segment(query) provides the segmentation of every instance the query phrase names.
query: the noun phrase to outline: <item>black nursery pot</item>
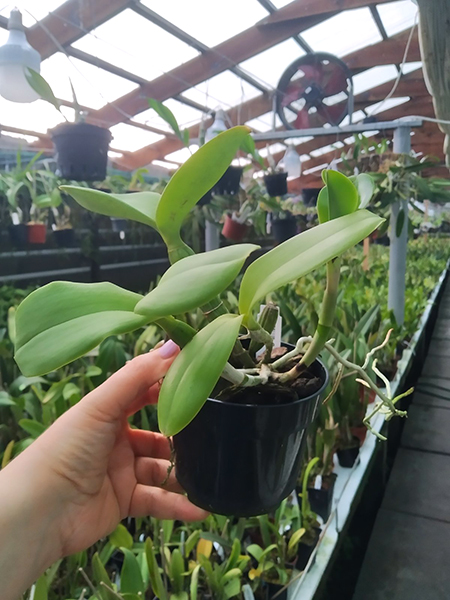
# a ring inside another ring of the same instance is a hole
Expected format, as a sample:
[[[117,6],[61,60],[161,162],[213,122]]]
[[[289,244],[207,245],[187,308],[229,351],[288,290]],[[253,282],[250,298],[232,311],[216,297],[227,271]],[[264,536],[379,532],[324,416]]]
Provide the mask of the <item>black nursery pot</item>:
[[[213,188],[213,193],[221,195],[223,194],[234,195],[238,193],[240,184],[240,180],[243,172],[243,168],[233,166],[229,166],[225,172]]]
[[[328,372],[318,359],[311,367],[312,372],[322,381],[322,385],[316,393],[308,397],[282,404],[249,404],[226,402],[210,398],[190,424],[173,438],[177,478],[193,503],[213,513],[245,517],[268,513],[276,508],[282,500],[290,494],[295,487],[301,468],[301,456],[305,441],[307,428],[316,416],[318,407],[328,381]]]
[[[66,229],[54,230],[53,234],[57,243],[61,247],[73,247],[75,240],[75,231],[71,228],[64,228]]]
[[[302,195],[303,203],[307,206],[315,206],[317,201],[318,196],[319,192],[320,194],[321,188],[304,188],[302,191]]]
[[[287,172],[282,172],[263,176],[266,187],[267,192],[269,196],[274,197],[278,196],[282,196],[288,193],[287,182]]]
[[[110,130],[86,123],[63,123],[54,129],[52,133],[52,139],[56,149],[56,161],[62,178],[80,181],[100,181],[105,180],[109,145],[112,138]]]
[[[272,222],[272,234],[274,238],[277,242],[281,243],[291,238],[297,234],[297,222],[295,217],[289,217],[285,219],[274,219]]]
[[[27,243],[27,228],[26,224],[19,224],[15,225],[10,225],[8,228],[10,239],[13,245],[17,247],[24,247]]]
[[[310,502],[311,510],[322,518],[326,523],[331,513],[334,487],[336,479],[336,475],[334,473],[326,477],[327,488],[323,485],[321,489],[309,488],[307,489],[309,502]],[[324,476],[323,480],[325,480]]]
[[[359,455],[360,446],[360,442],[358,438],[354,437],[355,446],[350,448],[340,449],[336,452],[338,460],[340,466],[346,468],[352,468],[354,465]]]
[[[287,600],[288,596],[288,588],[280,584],[271,582],[265,582],[263,587],[265,591],[265,600],[271,600],[274,595],[278,594],[275,600]]]
[[[320,535],[320,529],[314,527],[314,540],[312,544],[299,543],[296,563],[295,565],[297,570],[302,571],[304,570],[318,542]]]

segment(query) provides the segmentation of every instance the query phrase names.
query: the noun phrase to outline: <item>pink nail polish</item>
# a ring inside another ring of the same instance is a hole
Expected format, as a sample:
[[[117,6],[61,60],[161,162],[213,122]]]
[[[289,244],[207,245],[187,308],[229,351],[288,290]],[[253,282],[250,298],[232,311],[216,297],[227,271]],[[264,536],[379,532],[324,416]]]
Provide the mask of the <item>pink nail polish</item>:
[[[173,340],[168,340],[165,344],[158,349],[158,351],[160,355],[163,359],[167,359],[175,355],[179,349],[179,346],[172,341]]]

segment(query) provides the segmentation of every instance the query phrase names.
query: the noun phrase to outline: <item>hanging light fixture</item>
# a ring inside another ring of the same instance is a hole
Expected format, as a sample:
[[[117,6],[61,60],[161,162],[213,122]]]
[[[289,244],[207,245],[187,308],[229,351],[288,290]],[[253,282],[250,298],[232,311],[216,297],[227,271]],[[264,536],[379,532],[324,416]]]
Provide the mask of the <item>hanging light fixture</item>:
[[[20,11],[15,7],[11,12],[8,23],[9,35],[7,42],[0,49],[0,95],[6,99],[14,102],[27,103],[37,100],[39,96],[27,81],[25,73],[25,68],[30,68],[37,72],[40,72],[40,66],[41,58],[39,54],[27,41]]]
[[[215,113],[215,117],[214,121],[210,127],[206,130],[205,137],[205,142],[209,141],[215,137],[220,133],[228,129],[226,122],[226,117],[225,113],[222,109],[218,109]]]
[[[284,169],[288,175],[288,179],[292,179],[300,177],[301,173],[301,164],[300,157],[292,145],[288,145],[282,161],[280,161],[283,165]]]

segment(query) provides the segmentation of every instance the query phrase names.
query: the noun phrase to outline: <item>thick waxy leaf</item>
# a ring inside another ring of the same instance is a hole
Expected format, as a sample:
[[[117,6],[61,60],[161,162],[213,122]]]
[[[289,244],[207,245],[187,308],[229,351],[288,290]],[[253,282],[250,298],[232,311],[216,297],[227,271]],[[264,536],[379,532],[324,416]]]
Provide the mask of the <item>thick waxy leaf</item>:
[[[82,356],[110,335],[131,331],[145,324],[147,319],[134,313],[134,307],[143,296],[123,289],[110,283],[83,284],[67,282],[53,282],[33,292],[21,303],[16,313],[16,350],[15,359],[23,373],[28,376],[40,375],[58,368]]]
[[[178,241],[181,225],[190,211],[195,205],[217,182],[227,169],[244,139],[250,131],[246,126],[239,126],[221,133],[203,146],[191,156],[173,176],[161,196],[156,215],[156,221],[158,229],[168,245]]]
[[[112,194],[93,189],[74,186],[61,186],[61,189],[72,196],[81,206],[92,212],[111,217],[127,219],[148,225],[157,230],[155,221],[157,208],[160,197],[159,194],[152,192],[139,192],[127,194]]]
[[[322,177],[326,185],[326,189],[322,190],[318,199],[318,209],[320,222],[323,223],[328,221],[356,211],[358,207],[359,201],[358,191],[353,183],[344,175],[337,171],[331,170],[327,170],[322,172]]]
[[[60,112],[60,104],[58,100],[55,96],[50,86],[46,80],[38,72],[28,67],[24,67],[24,73],[26,78],[29,84],[32,88],[40,97],[42,99],[48,102],[54,106]]]
[[[158,417],[160,430],[167,436],[174,435],[183,429],[197,414],[214,388],[229,357],[239,332],[242,318],[231,314],[227,314],[219,317],[199,332],[179,353],[165,378],[160,391],[158,407]]]
[[[303,276],[338,256],[365,238],[382,223],[383,219],[365,210],[360,210],[353,213],[330,221],[300,234],[286,241],[258,259],[249,266],[245,273],[241,284],[239,302],[239,309],[242,314],[248,315],[255,303],[267,294],[290,282]]]
[[[120,589],[122,593],[139,594],[145,594],[144,584],[138,561],[132,551],[125,548],[121,548],[124,555],[124,561],[121,572],[121,576]]]
[[[372,177],[366,173],[362,173],[351,179],[358,190],[359,198],[359,208],[362,209],[367,207],[374,193],[375,187],[375,183]]]
[[[135,312],[146,316],[148,320],[155,320],[164,316],[180,314],[194,309],[205,304],[214,298],[233,282],[239,273],[248,255],[260,247],[252,244],[240,244],[186,257],[172,265],[161,279],[157,287],[148,294],[136,305]]]

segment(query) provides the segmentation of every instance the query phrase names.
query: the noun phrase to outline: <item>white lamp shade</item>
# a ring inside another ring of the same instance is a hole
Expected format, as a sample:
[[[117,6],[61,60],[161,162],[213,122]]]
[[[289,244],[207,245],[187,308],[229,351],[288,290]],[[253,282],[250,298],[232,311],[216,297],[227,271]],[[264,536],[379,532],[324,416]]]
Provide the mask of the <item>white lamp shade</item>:
[[[23,28],[19,11],[13,10],[11,14],[9,25],[9,36],[7,41],[0,49],[0,95],[6,99],[15,102],[29,103],[36,100],[40,97],[29,84],[26,78],[25,69],[30,68],[39,73],[41,59],[39,53],[28,43]]]
[[[206,130],[205,135],[205,142],[209,141],[215,137],[220,133],[227,130],[227,126],[225,122],[225,114],[222,109],[217,110],[213,124]]]
[[[288,146],[286,150],[285,154],[282,160],[284,168],[288,175],[288,179],[292,179],[300,177],[301,173],[301,163],[300,158],[298,154],[293,146]]]

